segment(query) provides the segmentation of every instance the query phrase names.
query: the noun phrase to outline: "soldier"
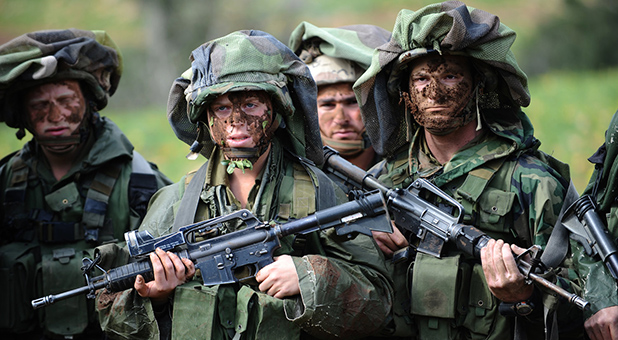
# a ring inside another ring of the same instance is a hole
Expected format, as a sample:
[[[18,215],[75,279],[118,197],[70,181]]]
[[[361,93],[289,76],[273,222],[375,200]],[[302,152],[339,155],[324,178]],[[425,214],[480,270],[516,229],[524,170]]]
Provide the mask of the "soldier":
[[[262,221],[295,219],[347,200],[343,192],[315,166],[323,162],[316,110],[316,87],[306,66],[290,49],[267,33],[253,30],[235,32],[204,44],[193,51],[191,68],[173,83],[168,102],[168,118],[178,138],[193,146],[191,152],[201,152],[208,160],[197,172],[158,192],[152,202],[141,230],[147,230],[155,236],[169,233],[173,227],[228,214],[242,208],[249,209]],[[184,283],[195,271],[192,261],[159,250],[150,255],[156,280],[146,283],[139,275],[133,288],[115,295],[105,294],[98,297],[100,317],[106,331],[125,339],[139,338],[276,339],[360,337],[379,330],[391,309],[392,290],[385,267],[375,259],[383,258],[373,239],[363,234],[345,242],[330,230],[325,232],[314,232],[301,239],[284,238],[273,263],[260,270],[255,277],[259,285],[230,284],[207,287],[202,285],[199,276]],[[217,233],[234,232],[235,226],[220,226]],[[113,256],[117,250],[100,248],[102,253]]]
[[[121,56],[117,46],[104,31],[87,31],[71,29],[33,32],[16,38],[0,47],[0,120],[17,129],[18,139],[28,130],[34,137],[21,150],[7,156],[1,161],[0,176],[0,218],[2,222],[0,257],[2,273],[2,311],[0,317],[0,332],[3,338],[102,338],[103,334],[96,319],[93,302],[81,297],[48,307],[37,315],[30,304],[32,299],[85,285],[81,269],[83,256],[92,255],[91,249],[103,243],[122,241],[124,232],[136,229],[145,214],[148,201],[157,189],[171,183],[154,165],[147,162],[135,151],[127,138],[114,123],[99,114],[117,88],[122,69]]]
[[[374,48],[387,42],[390,38],[390,32],[379,27],[371,25],[356,25],[337,28],[320,28],[303,21],[291,34],[289,45],[292,50],[307,64],[318,87],[317,101],[320,132],[323,144],[327,145],[338,151],[340,155],[359,167],[366,170],[371,167],[381,159],[375,152],[366,133],[352,85],[369,66]]]
[[[527,77],[518,66],[510,49],[516,34],[500,22],[496,15],[468,7],[457,0],[427,6],[417,11],[403,10],[398,15],[390,42],[377,48],[371,65],[354,86],[368,134],[376,151],[386,156],[386,161],[377,165],[381,181],[391,187],[405,188],[418,178],[428,179],[462,204],[465,209],[464,223],[476,226],[493,238],[483,250],[480,262],[447,244],[440,259],[418,252],[412,262],[395,263],[395,309],[396,335],[408,334],[420,339],[514,339],[526,334],[530,338],[544,338],[543,318],[544,297],[539,289],[527,282],[517,268],[512,252],[521,253],[523,248],[546,243],[561,207],[568,182],[568,167],[538,150],[540,142],[534,137],[532,124],[520,108],[529,105]],[[382,250],[389,256],[416,239],[397,231],[392,234],[374,234]],[[498,310],[501,303],[509,313],[503,316]]]
[[[590,258],[584,252],[582,247],[576,247],[573,252],[574,262],[580,276],[584,279],[583,289],[584,295],[591,303],[591,308],[586,314],[587,319],[585,323],[586,331],[591,340],[618,339],[618,286],[603,263]],[[591,196],[597,205],[597,212],[608,227],[610,239],[615,242],[618,238],[618,183],[616,182],[618,169],[618,162],[615,161],[618,150],[616,146],[618,131],[618,112],[613,116],[606,134],[605,142],[589,160],[596,166],[588,185],[583,194]]]

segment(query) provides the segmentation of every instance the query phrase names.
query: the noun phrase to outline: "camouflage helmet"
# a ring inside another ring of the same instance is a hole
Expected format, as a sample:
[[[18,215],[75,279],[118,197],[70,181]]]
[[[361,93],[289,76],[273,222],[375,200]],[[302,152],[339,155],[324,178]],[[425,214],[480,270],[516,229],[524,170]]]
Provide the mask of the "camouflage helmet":
[[[95,110],[102,110],[107,104],[108,99],[116,91],[122,72],[122,59],[119,49],[112,39],[103,31],[89,31],[74,29],[48,30],[28,33],[18,37],[0,46],[0,121],[5,122],[9,126],[17,128],[23,128],[22,117],[16,113],[20,111],[14,98],[16,94],[27,88],[56,80],[71,79],[78,80],[91,96]]]
[[[316,110],[316,98],[317,88],[306,65],[285,45],[269,34],[258,30],[242,30],[208,42],[195,49],[190,56],[191,68],[173,82],[168,99],[167,117],[172,128],[179,139],[190,145],[195,141],[202,144],[201,154],[209,158],[215,144],[208,133],[203,133],[208,124],[204,124],[208,105],[220,95],[232,91],[263,90],[270,95],[276,115],[280,121],[275,135],[296,154],[310,159],[317,164],[323,163],[323,156]]]
[[[391,41],[377,48],[372,60],[372,64],[355,84],[354,88],[367,129],[368,134],[377,153],[389,156],[406,142],[415,125],[400,98],[402,80],[407,82],[409,75],[408,65],[411,60],[429,53],[452,54],[470,57],[473,65],[485,86],[482,100],[483,108],[497,108],[529,106],[530,98],[527,86],[527,77],[518,65],[510,48],[516,37],[515,32],[500,22],[498,17],[487,12],[469,7],[459,1],[447,1],[442,3],[430,5],[415,11],[405,9],[400,11],[397,17]]]
[[[314,79],[318,85],[346,82],[354,83],[369,66],[374,48],[387,42],[392,34],[386,30],[373,25],[353,25],[336,28],[321,28],[307,22],[301,22],[292,33],[289,40],[289,47],[308,65]]]

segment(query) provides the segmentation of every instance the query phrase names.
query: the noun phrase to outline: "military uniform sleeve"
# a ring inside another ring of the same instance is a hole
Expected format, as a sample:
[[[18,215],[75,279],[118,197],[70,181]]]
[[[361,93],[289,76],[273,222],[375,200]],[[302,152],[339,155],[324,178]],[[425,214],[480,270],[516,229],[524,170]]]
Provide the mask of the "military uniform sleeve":
[[[97,295],[96,302],[99,319],[102,328],[111,339],[159,339],[159,327],[155,313],[149,300],[139,296],[133,288],[124,291],[113,293],[107,293],[102,290]],[[147,215],[139,230],[146,230],[156,237],[169,232],[173,224],[173,210],[179,199],[178,183],[163,188],[156,193],[151,200]],[[126,248],[116,255],[128,259]],[[119,262],[116,259],[106,261]],[[113,263],[117,266],[122,264]]]
[[[618,285],[602,262],[597,258],[592,258],[586,254],[582,246],[573,247],[573,254],[574,264],[578,271],[578,275],[582,280],[584,298],[588,300],[591,304],[591,309],[585,312],[586,319],[595,313],[604,308],[618,305]]]
[[[378,331],[385,325],[393,303],[392,298],[393,294],[392,285],[384,263],[384,258],[372,238],[360,234],[352,241],[336,236],[335,230],[331,229],[321,234],[322,242],[327,256],[309,255],[294,259],[300,284],[301,297],[297,299],[289,299],[285,301],[285,310],[287,318],[296,323],[305,331],[315,336],[329,338],[336,336],[343,338],[359,338]]]
[[[512,184],[518,196],[519,207],[515,207],[516,216],[515,223],[522,223],[530,229],[532,243],[545,248],[563,204],[563,200],[567,190],[568,181],[548,165],[533,157],[524,157],[515,171]],[[576,325],[581,325],[582,319],[581,311],[573,304],[569,303],[565,300],[557,300],[554,296],[541,292],[536,308],[541,308],[551,316],[557,315],[558,331],[563,333],[566,329],[571,335],[578,334],[583,336],[583,328]],[[562,288],[572,293],[581,294],[580,282],[568,261],[561,264],[559,274],[552,277],[546,277]],[[521,318],[532,324],[540,324],[544,322],[547,328],[552,321],[543,313],[534,313],[535,317]],[[515,228],[519,233],[522,229],[520,225],[520,229]]]

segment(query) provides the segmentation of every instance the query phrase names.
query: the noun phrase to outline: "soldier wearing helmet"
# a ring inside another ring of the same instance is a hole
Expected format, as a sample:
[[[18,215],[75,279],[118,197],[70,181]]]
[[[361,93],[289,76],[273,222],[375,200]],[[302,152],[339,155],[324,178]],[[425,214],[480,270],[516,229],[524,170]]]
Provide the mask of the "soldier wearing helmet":
[[[316,111],[316,86],[306,65],[288,48],[269,34],[255,30],[235,32],[204,44],[192,52],[190,69],[173,83],[168,102],[168,118],[178,138],[191,145],[190,159],[198,151],[209,160],[196,172],[189,174],[178,183],[160,191],[153,200],[141,229],[158,237],[186,224],[226,215],[243,208],[249,209],[262,221],[276,220],[281,222],[306,216],[318,210],[347,201],[344,193],[317,167],[324,162]],[[383,257],[372,238],[363,234],[345,242],[330,231],[283,238],[274,262],[256,273],[257,285],[241,284],[202,286],[200,276],[190,279],[196,269],[192,262],[158,250],[151,255],[156,280],[146,283],[138,276],[134,288],[115,295],[103,294],[98,297],[100,318],[104,321],[104,330],[123,338],[289,339],[330,337],[355,338],[378,331],[385,322],[391,307],[392,292],[384,264],[375,260]],[[215,232],[230,233],[243,226],[220,225]],[[159,270],[167,275],[157,275]]]
[[[375,152],[366,133],[364,125],[352,86],[371,63],[371,58],[374,48],[388,42],[391,33],[379,27],[371,25],[355,25],[336,28],[320,28],[307,22],[303,22],[291,33],[289,47],[307,64],[318,87],[317,103],[321,137],[323,144],[331,147],[338,151],[342,156],[361,168],[367,170],[380,160],[379,156]]]
[[[376,151],[388,158],[376,166],[382,182],[392,187],[405,188],[420,177],[429,180],[460,202],[466,210],[463,223],[475,226],[494,238],[482,251],[482,261],[478,261],[447,244],[440,259],[418,252],[395,266],[396,307],[395,312],[396,334],[413,336],[419,339],[512,339],[527,335],[529,339],[544,339],[543,317],[552,322],[556,309],[537,287],[528,284],[517,268],[512,252],[519,253],[534,244],[545,245],[558,215],[569,181],[568,166],[537,150],[540,144],[533,134],[533,127],[521,108],[530,104],[527,80],[510,50],[516,35],[494,15],[454,0],[427,6],[416,11],[402,10],[398,15],[391,40],[376,49],[371,65],[354,86],[368,134]],[[397,230],[392,234],[374,235],[387,257],[402,248],[415,246],[416,235],[404,235]],[[576,310],[569,328],[560,328],[561,333],[577,338],[582,335],[581,321]],[[398,311],[404,301],[412,302]]]
[[[116,89],[122,72],[121,56],[116,45],[104,31],[87,31],[71,29],[43,31],[28,33],[0,46],[0,121],[18,129],[17,137],[22,139],[27,129],[33,137],[21,150],[4,158],[0,166],[0,217],[2,224],[0,247],[0,266],[6,280],[1,293],[3,304],[0,325],[2,338],[70,338],[75,337],[102,338],[103,334],[97,321],[93,303],[82,296],[71,302],[60,302],[38,313],[32,309],[31,300],[41,296],[69,290],[83,285],[81,258],[92,255],[94,246],[123,239],[124,232],[137,228],[145,213],[149,197],[170,181],[135,151],[126,137],[112,121],[98,115]]]
[[[589,256],[583,247],[573,247],[573,255],[574,263],[583,282],[583,296],[590,301],[592,306],[589,311],[585,312],[585,326],[588,337],[592,340],[618,339],[618,285],[615,275],[611,274],[603,262],[608,260]],[[588,159],[594,166],[594,170],[589,182],[582,195],[590,195],[596,206],[595,209],[601,220],[607,226],[609,239],[616,241],[618,234],[618,182],[618,163],[615,158],[618,154],[617,140],[618,128],[618,111],[612,117],[605,135],[605,143]]]

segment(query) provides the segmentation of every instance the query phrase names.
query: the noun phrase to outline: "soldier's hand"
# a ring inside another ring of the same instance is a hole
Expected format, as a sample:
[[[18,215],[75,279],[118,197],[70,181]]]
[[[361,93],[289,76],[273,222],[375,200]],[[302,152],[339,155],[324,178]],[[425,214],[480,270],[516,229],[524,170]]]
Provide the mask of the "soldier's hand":
[[[380,248],[387,258],[392,258],[394,252],[407,246],[408,246],[408,241],[395,225],[393,222],[393,233],[389,233],[376,231],[372,231],[373,236],[379,248]]]
[[[154,280],[146,283],[141,275],[137,276],[134,287],[139,295],[143,297],[147,297],[151,299],[153,303],[158,303],[165,302],[169,296],[178,285],[182,284],[189,279],[195,274],[195,267],[191,260],[184,258],[182,259],[175,254],[170,252],[166,252],[158,248],[150,256],[154,274]]]
[[[523,301],[529,298],[532,294],[534,289],[533,285],[526,284],[524,275],[519,270],[514,258],[513,253],[520,254],[526,250],[514,245],[510,245],[501,240],[495,240],[491,239],[481,251],[481,256],[483,271],[489,288],[493,295],[501,301],[509,303]]]
[[[585,328],[588,335],[591,340],[618,340],[618,306],[613,306],[602,309],[596,313],[585,322]]]
[[[300,294],[299,279],[291,256],[287,255],[283,255],[274,258],[275,261],[261,269],[255,276],[256,281],[260,283],[258,287],[261,291],[273,297],[281,299],[285,297]]]

